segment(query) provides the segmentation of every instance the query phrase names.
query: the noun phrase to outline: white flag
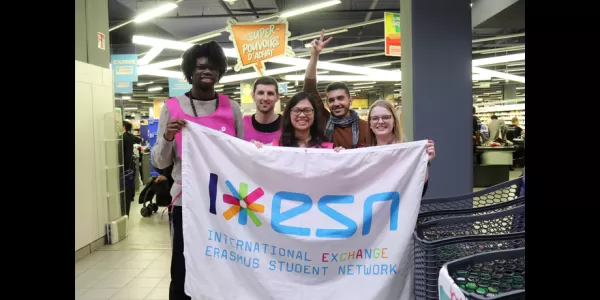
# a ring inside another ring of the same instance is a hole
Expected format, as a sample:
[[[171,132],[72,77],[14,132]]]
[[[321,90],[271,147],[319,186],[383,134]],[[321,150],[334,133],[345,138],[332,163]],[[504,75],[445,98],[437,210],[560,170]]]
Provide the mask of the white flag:
[[[414,299],[414,273],[412,236],[417,218],[426,171],[427,157],[424,141],[349,150],[313,149],[266,146],[258,150],[255,145],[190,122],[183,131],[183,226],[186,272],[185,291],[192,299],[299,300],[374,299],[381,300]]]

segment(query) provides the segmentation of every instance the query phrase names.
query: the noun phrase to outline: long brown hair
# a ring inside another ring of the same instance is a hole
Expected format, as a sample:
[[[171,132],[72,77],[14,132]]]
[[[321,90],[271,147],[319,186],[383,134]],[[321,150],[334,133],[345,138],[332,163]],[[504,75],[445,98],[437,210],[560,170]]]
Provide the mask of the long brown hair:
[[[403,134],[401,122],[396,111],[391,103],[387,101],[383,100],[378,100],[372,104],[369,110],[368,117],[369,127],[369,131],[371,146],[377,146],[377,141],[376,137],[374,133],[370,127],[371,121],[371,113],[374,107],[381,107],[386,109],[393,115],[394,125],[391,133],[392,137],[392,144],[399,143],[404,143],[404,134]]]

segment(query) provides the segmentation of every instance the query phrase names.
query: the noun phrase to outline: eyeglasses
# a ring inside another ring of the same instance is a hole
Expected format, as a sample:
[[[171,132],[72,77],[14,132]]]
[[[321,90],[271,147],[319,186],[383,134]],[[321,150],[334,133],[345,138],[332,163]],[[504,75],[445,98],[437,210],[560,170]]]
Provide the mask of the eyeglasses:
[[[385,115],[381,116],[372,116],[370,117],[370,121],[375,123],[379,121],[380,119],[384,121],[388,121],[392,119],[393,116],[391,115]]]
[[[314,109],[312,108],[306,108],[302,109],[298,108],[294,108],[291,110],[292,114],[297,115],[301,115],[299,114],[304,113],[306,115],[312,115],[314,113]]]

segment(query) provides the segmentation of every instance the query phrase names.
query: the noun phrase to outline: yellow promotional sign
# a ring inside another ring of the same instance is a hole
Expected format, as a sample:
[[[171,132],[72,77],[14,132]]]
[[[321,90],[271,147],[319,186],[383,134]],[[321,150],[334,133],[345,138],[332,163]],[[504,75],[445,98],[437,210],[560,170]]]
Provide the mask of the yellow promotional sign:
[[[288,31],[288,23],[283,19],[273,23],[239,23],[231,18],[228,22],[227,30],[230,34],[230,39],[233,43],[238,53],[238,61],[233,70],[237,71],[244,68],[253,67],[263,77],[265,68],[264,62],[275,57],[284,56],[295,56],[294,52],[288,44],[288,38],[291,34]]]
[[[164,104],[164,101],[168,99],[166,98],[154,98],[153,101],[153,115],[154,119],[159,119],[161,110]]]
[[[401,36],[400,17],[400,13],[395,13],[385,12],[384,22],[385,30],[385,56],[392,56],[401,57]]]
[[[354,109],[363,108],[367,108],[369,107],[368,103],[368,99],[360,99],[354,98],[352,101],[351,108]]]
[[[246,103],[246,104],[254,102],[252,96],[253,84],[247,83],[242,83],[244,82],[240,83],[241,99],[241,103]]]

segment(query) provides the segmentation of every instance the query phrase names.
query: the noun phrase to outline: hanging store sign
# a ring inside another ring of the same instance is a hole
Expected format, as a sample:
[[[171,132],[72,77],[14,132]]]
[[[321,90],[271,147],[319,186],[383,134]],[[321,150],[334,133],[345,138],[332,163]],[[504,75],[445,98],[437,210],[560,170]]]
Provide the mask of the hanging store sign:
[[[154,119],[159,119],[160,117],[160,113],[164,105],[164,101],[168,99],[166,98],[154,98],[153,101],[153,115],[152,115]]]
[[[240,85],[241,103],[243,104],[247,104],[254,103],[252,96],[253,88],[253,83],[251,82],[241,82]]]
[[[176,97],[185,93],[191,90],[191,86],[186,79],[168,78],[169,86],[169,96],[172,97]]]
[[[270,23],[239,23],[231,18],[228,22],[227,30],[230,34],[230,39],[233,43],[238,53],[238,62],[233,69],[237,72],[242,69],[252,67],[262,76],[264,76],[265,67],[263,63],[275,57],[286,56],[295,57],[295,55],[292,49],[288,44],[288,38],[291,34],[288,30],[288,22],[284,19],[280,19],[276,22]]]
[[[114,93],[117,94],[117,93],[122,94],[132,94],[133,92],[132,82],[128,81],[115,81],[114,84]]]
[[[400,17],[400,13],[393,13],[385,12],[384,27],[385,25],[385,56],[392,56],[401,57],[401,36]]]
[[[288,92],[288,87],[287,83],[278,83],[278,93],[281,95],[286,95]]]
[[[138,81],[137,66],[137,54],[120,54],[118,55],[111,55],[111,66],[113,74],[114,86],[114,93],[133,93],[132,83]]]

